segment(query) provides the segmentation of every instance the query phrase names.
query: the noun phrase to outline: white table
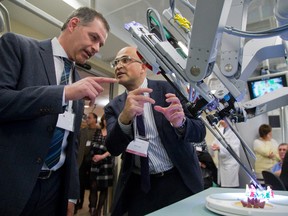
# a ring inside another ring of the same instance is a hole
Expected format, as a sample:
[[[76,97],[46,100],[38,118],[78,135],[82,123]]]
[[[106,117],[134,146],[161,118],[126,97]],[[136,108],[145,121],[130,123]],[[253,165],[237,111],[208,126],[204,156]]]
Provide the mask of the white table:
[[[220,193],[237,193],[241,192],[245,193],[245,188],[238,189],[226,188],[211,187],[201,192],[182,200],[171,205],[163,208],[152,213],[148,215],[151,216],[164,216],[168,215],[183,216],[200,215],[198,216],[215,215],[219,215],[215,213],[210,211],[205,207],[206,197],[211,194]],[[274,191],[275,194],[288,196],[288,191]]]

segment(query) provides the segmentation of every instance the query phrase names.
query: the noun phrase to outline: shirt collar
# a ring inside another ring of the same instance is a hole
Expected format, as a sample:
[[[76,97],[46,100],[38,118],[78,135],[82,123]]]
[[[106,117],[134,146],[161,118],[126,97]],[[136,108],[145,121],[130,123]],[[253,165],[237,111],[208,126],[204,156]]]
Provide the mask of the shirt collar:
[[[148,82],[146,77],[143,82],[140,86],[139,88],[147,88],[148,86]],[[126,92],[128,95],[129,92],[126,88]]]
[[[53,57],[54,56],[68,58],[68,55],[67,54],[61,45],[56,37],[54,37],[51,42],[52,44]]]
[[[141,88],[147,88],[148,86],[148,82],[146,77],[140,87]]]

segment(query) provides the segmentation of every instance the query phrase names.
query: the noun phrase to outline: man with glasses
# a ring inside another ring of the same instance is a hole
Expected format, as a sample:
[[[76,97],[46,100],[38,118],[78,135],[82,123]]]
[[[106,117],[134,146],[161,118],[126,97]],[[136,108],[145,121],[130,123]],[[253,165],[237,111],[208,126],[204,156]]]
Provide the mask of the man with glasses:
[[[201,142],[204,138],[206,133],[204,124],[201,120],[193,119],[186,109],[185,106],[177,96],[174,90],[167,81],[154,81],[146,78],[147,72],[147,67],[141,60],[137,54],[137,49],[134,47],[127,47],[120,50],[112,64],[115,71],[115,75],[118,82],[126,88],[126,92],[113,99],[105,108],[105,114],[107,122],[107,136],[106,143],[108,151],[115,156],[122,154],[122,166],[115,194],[112,210],[112,215],[122,215],[128,212],[128,215],[144,215],[185,198],[202,190],[203,190],[203,181],[196,152],[190,142]],[[141,121],[145,125],[140,125]],[[147,174],[145,171],[147,165]]]
[[[123,65],[125,65],[135,62],[137,62],[141,64],[143,63],[142,61],[135,59],[129,56],[124,56],[118,59],[115,59],[115,60],[111,62],[111,66],[112,68],[116,68],[116,67],[119,63]]]

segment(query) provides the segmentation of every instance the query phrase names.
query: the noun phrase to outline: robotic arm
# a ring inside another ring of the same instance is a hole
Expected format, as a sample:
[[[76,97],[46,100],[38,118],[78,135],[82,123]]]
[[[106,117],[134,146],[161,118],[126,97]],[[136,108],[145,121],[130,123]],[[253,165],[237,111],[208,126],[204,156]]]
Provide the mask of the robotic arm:
[[[175,40],[171,42],[164,37],[164,28],[158,15],[154,20],[154,27],[158,26],[158,31],[151,31],[141,24],[134,22],[126,24],[126,28],[130,33],[143,59],[154,73],[161,73],[167,79],[172,79],[171,83],[186,99],[188,108],[195,117],[201,118],[212,133],[221,140],[223,145],[240,164],[256,185],[261,188],[255,177],[242,163],[230,146],[220,136],[215,134],[215,125],[221,119],[225,119],[232,130],[232,123],[241,122],[286,104],[288,92],[288,88],[281,89],[245,103],[241,102],[246,94],[246,81],[262,60],[286,56],[287,50],[286,41],[282,42],[278,35],[286,37],[287,25],[276,29],[256,33],[244,32],[247,22],[247,11],[250,0],[202,0],[197,2],[194,15],[192,30],[183,27],[177,33],[188,47],[188,54],[184,53]],[[204,80],[212,74],[217,77],[222,84],[221,88],[213,95]],[[171,25],[181,25],[180,21],[175,18],[175,13],[180,13],[173,5],[173,9],[165,10],[163,14]],[[243,147],[251,156],[256,157],[234,128],[235,133],[241,141]],[[277,1],[277,8],[288,7],[288,1]],[[283,23],[286,15],[283,10],[276,13]],[[253,39],[244,45],[244,37],[262,39]],[[203,111],[208,115],[206,121],[202,116]],[[191,98],[192,91],[196,93],[197,97]],[[206,113],[215,110],[213,114]]]
[[[260,62],[266,59],[278,57],[285,57],[287,52],[287,44],[276,34],[281,34],[281,37],[287,37],[287,25],[277,29],[254,33],[248,32],[244,32],[247,22],[247,14],[248,6],[251,0],[202,0],[197,2],[196,9],[191,8],[191,11],[195,9],[194,14],[193,26],[191,32],[185,28],[181,28],[178,32],[182,30],[181,37],[184,38],[184,43],[189,45],[188,49],[189,53],[185,55],[182,49],[176,46],[177,41],[172,44],[170,41],[163,38],[163,33],[159,34],[152,33],[147,28],[140,24],[135,22],[126,25],[126,29],[130,32],[132,37],[138,48],[140,54],[151,67],[151,70],[155,73],[160,73],[168,75],[177,84],[179,89],[185,97],[188,97],[190,102],[195,102],[195,98],[191,100],[191,91],[196,92],[198,105],[194,104],[193,114],[197,116],[207,109],[211,111],[217,107],[218,111],[224,109],[223,113],[230,115],[225,117],[233,119],[235,113],[238,122],[244,121],[248,118],[256,117],[264,112],[255,112],[252,110],[259,110],[259,106],[267,103],[267,98],[271,101],[275,101],[278,106],[281,106],[280,99],[274,94],[275,98],[268,97],[263,97],[255,101],[250,101],[243,104],[242,101],[246,93],[246,84],[247,80]],[[212,73],[222,84],[217,92],[212,94],[204,79],[210,76]],[[172,21],[172,14],[182,16],[173,3],[173,11],[171,8],[164,10],[163,15],[168,20],[171,25],[179,25],[180,21],[175,18]],[[277,17],[281,17],[281,23],[288,22],[288,14],[284,14],[285,10],[276,11]],[[287,1],[278,1],[275,8],[288,8]],[[251,40],[244,45],[244,37],[257,38]],[[158,16],[158,27],[160,30],[164,29]],[[240,119],[238,109],[242,109],[243,116]],[[246,108],[250,114],[246,116]],[[187,96],[187,87],[190,91]],[[286,93],[288,90],[284,89]]]

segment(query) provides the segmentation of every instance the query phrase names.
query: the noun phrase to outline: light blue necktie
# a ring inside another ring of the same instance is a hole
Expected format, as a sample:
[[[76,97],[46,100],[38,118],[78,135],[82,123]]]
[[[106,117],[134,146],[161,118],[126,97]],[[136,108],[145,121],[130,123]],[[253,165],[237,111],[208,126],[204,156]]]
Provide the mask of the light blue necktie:
[[[64,129],[56,127],[50,144],[48,153],[45,159],[45,163],[49,169],[50,169],[56,165],[59,161],[61,153],[61,151],[62,143],[65,131]],[[63,58],[64,64],[64,69],[61,76],[60,85],[65,85],[69,83],[69,79],[70,73],[72,66],[72,62],[67,59],[68,58]]]

